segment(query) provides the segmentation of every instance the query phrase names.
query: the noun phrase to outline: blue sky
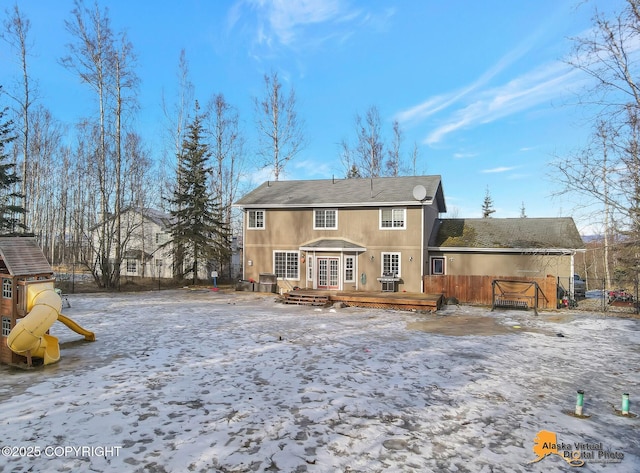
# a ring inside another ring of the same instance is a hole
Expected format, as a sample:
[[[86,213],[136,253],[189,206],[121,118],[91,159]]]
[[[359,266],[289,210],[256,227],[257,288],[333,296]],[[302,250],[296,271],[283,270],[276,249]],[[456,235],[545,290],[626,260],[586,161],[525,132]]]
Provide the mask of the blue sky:
[[[496,210],[494,217],[518,217],[523,203],[529,217],[575,216],[581,230],[588,233],[589,222],[570,198],[551,198],[557,188],[549,164],[554,155],[564,155],[583,145],[590,130],[584,110],[575,106],[577,94],[587,83],[585,78],[562,61],[571,48],[570,38],[589,30],[594,6],[607,12],[622,7],[622,0],[581,1],[577,0],[390,1],[374,0],[259,0],[213,1],[204,0],[100,1],[100,5],[107,6],[114,30],[126,30],[137,55],[137,74],[141,78],[137,127],[159,159],[162,137],[162,93],[170,100],[177,87],[177,66],[181,49],[185,48],[196,96],[202,103],[218,92],[238,108],[251,155],[255,148],[253,98],[263,95],[263,75],[275,70],[286,85],[295,88],[299,115],[305,122],[306,148],[286,167],[284,179],[318,179],[344,176],[338,142],[355,139],[354,117],[375,105],[380,111],[382,126],[390,143],[392,121],[398,119],[404,132],[403,153],[408,157],[416,142],[419,147],[418,173],[441,175],[450,216],[480,218],[483,199],[488,187]],[[72,1],[18,0],[17,4],[31,22],[31,74],[37,82],[40,100],[58,119],[70,124],[94,112],[90,92],[58,62],[67,52],[65,45],[73,41],[63,26],[73,7]],[[5,42],[0,43],[0,83],[9,89],[20,74]],[[3,11],[15,2],[0,0]],[[255,177],[257,181],[269,178],[266,174]]]

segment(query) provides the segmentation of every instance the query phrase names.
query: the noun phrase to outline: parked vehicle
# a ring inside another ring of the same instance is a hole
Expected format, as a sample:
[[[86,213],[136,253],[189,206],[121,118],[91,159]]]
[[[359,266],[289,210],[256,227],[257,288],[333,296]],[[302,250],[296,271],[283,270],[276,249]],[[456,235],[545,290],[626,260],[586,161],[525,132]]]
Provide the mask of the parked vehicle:
[[[626,291],[622,289],[620,290],[614,290],[608,292],[609,303],[616,301],[628,302],[632,302],[634,299],[633,295]]]
[[[574,274],[574,295],[576,299],[579,298],[585,298],[586,296],[586,283],[578,274]]]

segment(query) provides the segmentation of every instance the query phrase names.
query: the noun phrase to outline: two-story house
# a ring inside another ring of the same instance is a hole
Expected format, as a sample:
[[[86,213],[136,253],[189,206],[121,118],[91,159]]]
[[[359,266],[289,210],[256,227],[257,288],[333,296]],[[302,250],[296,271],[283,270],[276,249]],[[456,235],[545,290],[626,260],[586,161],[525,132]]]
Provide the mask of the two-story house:
[[[171,242],[171,216],[165,212],[151,208],[129,207],[120,214],[122,251],[121,276],[126,277],[174,278],[174,248]],[[232,237],[231,248],[230,274],[235,278],[241,272],[240,251],[241,243],[237,237]],[[115,242],[116,227],[113,215],[107,222],[106,227],[112,241],[110,258],[115,261]],[[214,263],[200,265],[198,277],[205,280],[209,280],[209,269]],[[98,224],[93,229],[92,235],[94,247],[98,248],[102,225]],[[183,263],[185,268],[191,268],[192,261],[187,260]],[[221,268],[216,268],[222,273]]]
[[[121,214],[121,239],[123,260],[121,266],[121,276],[140,277],[167,278],[173,277],[173,258],[171,248],[167,243],[170,239],[170,216],[162,211],[149,208],[140,208],[132,207],[124,210]],[[95,247],[99,247],[100,231],[103,225],[96,225],[93,230],[92,235]],[[107,228],[113,240],[115,229],[114,216],[107,221]],[[115,245],[112,245],[111,259],[115,259]]]
[[[344,291],[353,290],[374,292],[382,289],[381,276],[392,275],[398,279],[396,291],[424,292],[424,278],[435,276],[474,275],[504,277],[553,277],[568,284],[574,272],[574,254],[584,246],[572,218],[525,219],[441,219],[439,215],[447,211],[440,175],[401,177],[284,181],[266,182],[240,199],[235,205],[243,210],[243,278],[258,280],[261,273],[274,273],[282,288],[288,290],[295,287]]]
[[[422,292],[422,276],[428,268],[427,246],[433,226],[440,213],[447,212],[440,176],[414,176],[365,179],[339,179],[266,182],[239,200],[235,205],[243,210],[243,278],[259,280],[259,273],[274,273],[284,286],[319,289],[377,291],[382,288],[378,278],[388,273],[398,279],[398,290]]]

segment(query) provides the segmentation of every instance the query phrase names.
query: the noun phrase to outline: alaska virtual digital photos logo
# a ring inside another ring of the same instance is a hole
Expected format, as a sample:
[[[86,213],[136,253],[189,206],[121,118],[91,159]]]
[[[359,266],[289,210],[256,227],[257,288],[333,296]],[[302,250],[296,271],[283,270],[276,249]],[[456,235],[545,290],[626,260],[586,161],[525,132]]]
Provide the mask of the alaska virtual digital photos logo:
[[[576,467],[582,467],[587,461],[591,463],[620,463],[624,458],[624,453],[617,451],[606,450],[603,446],[602,442],[576,442],[570,443],[558,442],[556,433],[549,431],[543,430],[538,432],[534,440],[533,451],[537,457],[528,463],[536,463],[551,455],[557,455],[570,465]]]

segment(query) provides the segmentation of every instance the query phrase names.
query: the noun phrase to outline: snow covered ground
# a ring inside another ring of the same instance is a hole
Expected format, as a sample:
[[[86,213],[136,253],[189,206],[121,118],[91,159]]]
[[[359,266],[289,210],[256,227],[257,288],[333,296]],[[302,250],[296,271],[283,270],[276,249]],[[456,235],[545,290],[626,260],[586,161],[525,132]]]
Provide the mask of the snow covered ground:
[[[0,366],[1,471],[191,472],[378,472],[383,471],[548,472],[573,470],[568,462],[578,449],[584,465],[579,471],[640,472],[640,418],[618,416],[622,393],[629,393],[632,413],[640,412],[640,321],[574,311],[541,313],[505,311],[449,306],[436,315],[360,308],[326,309],[280,305],[272,296],[246,293],[176,290],[140,294],[74,295],[65,314],[96,334],[97,341],[88,343],[59,323],[50,332],[61,339],[61,362],[27,371]],[[573,416],[577,390],[584,390],[584,419]],[[533,444],[538,438],[558,440],[555,445]],[[616,463],[602,462],[602,456],[623,456]]]

